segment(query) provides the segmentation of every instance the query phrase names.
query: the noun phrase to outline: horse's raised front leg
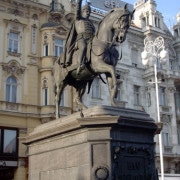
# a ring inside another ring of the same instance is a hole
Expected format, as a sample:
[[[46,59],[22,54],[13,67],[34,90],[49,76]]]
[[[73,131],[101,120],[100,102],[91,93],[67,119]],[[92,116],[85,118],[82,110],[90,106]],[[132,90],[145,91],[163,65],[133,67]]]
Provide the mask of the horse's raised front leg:
[[[108,87],[110,92],[111,100],[111,104],[112,106],[116,106],[118,105],[114,102],[116,101],[114,100],[117,92],[117,85],[115,89],[115,87],[113,87],[113,82],[112,78],[106,75],[107,83],[108,83]]]
[[[117,84],[116,80],[115,71],[114,67],[103,62],[100,63],[95,66],[97,67],[94,67],[95,72],[100,73],[105,73],[106,75],[107,80],[110,93],[111,97],[111,105],[116,106],[116,104],[114,100],[115,96],[116,96],[117,88]]]

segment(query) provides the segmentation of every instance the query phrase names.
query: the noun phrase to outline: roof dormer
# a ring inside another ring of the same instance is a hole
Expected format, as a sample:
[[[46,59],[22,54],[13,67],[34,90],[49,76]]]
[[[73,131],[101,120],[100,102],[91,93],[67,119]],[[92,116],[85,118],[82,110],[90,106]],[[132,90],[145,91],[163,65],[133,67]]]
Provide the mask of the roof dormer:
[[[135,21],[135,24],[142,28],[149,28],[154,27],[152,28],[162,29],[163,25],[163,19],[162,14],[158,11],[156,10],[156,6],[157,6],[155,1],[153,0],[139,0],[134,4],[134,8],[136,9],[134,17]]]

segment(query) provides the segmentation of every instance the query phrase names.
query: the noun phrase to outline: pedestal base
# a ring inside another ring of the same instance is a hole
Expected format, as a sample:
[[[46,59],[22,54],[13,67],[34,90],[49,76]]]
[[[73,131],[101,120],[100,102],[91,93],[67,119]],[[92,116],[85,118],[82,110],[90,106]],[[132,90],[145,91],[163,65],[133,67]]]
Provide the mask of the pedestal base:
[[[76,113],[39,126],[26,138],[26,144],[28,145],[29,153],[29,180],[94,180],[98,179],[107,180],[129,180],[133,179],[144,180],[153,180],[157,179],[155,167],[154,154],[154,143],[153,138],[157,127],[149,116],[145,112],[122,108],[117,108],[106,106],[97,106],[83,111],[84,118],[80,118],[80,113]]]

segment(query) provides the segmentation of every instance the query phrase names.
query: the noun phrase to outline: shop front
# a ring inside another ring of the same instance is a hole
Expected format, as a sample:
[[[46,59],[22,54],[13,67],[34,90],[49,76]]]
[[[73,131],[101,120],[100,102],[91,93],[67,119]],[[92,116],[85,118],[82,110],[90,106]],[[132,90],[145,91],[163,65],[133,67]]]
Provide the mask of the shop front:
[[[16,169],[18,166],[18,143],[17,139],[18,135],[18,129],[12,128],[0,127],[0,180],[13,180],[14,178],[14,173]]]

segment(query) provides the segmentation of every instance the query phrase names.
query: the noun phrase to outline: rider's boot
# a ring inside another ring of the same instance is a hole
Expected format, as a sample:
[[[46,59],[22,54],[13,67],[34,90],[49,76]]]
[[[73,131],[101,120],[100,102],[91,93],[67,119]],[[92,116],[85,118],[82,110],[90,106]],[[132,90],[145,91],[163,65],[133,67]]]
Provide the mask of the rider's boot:
[[[85,48],[84,48],[79,52],[78,59],[79,65],[77,69],[77,75],[79,75],[80,71],[85,68]]]

